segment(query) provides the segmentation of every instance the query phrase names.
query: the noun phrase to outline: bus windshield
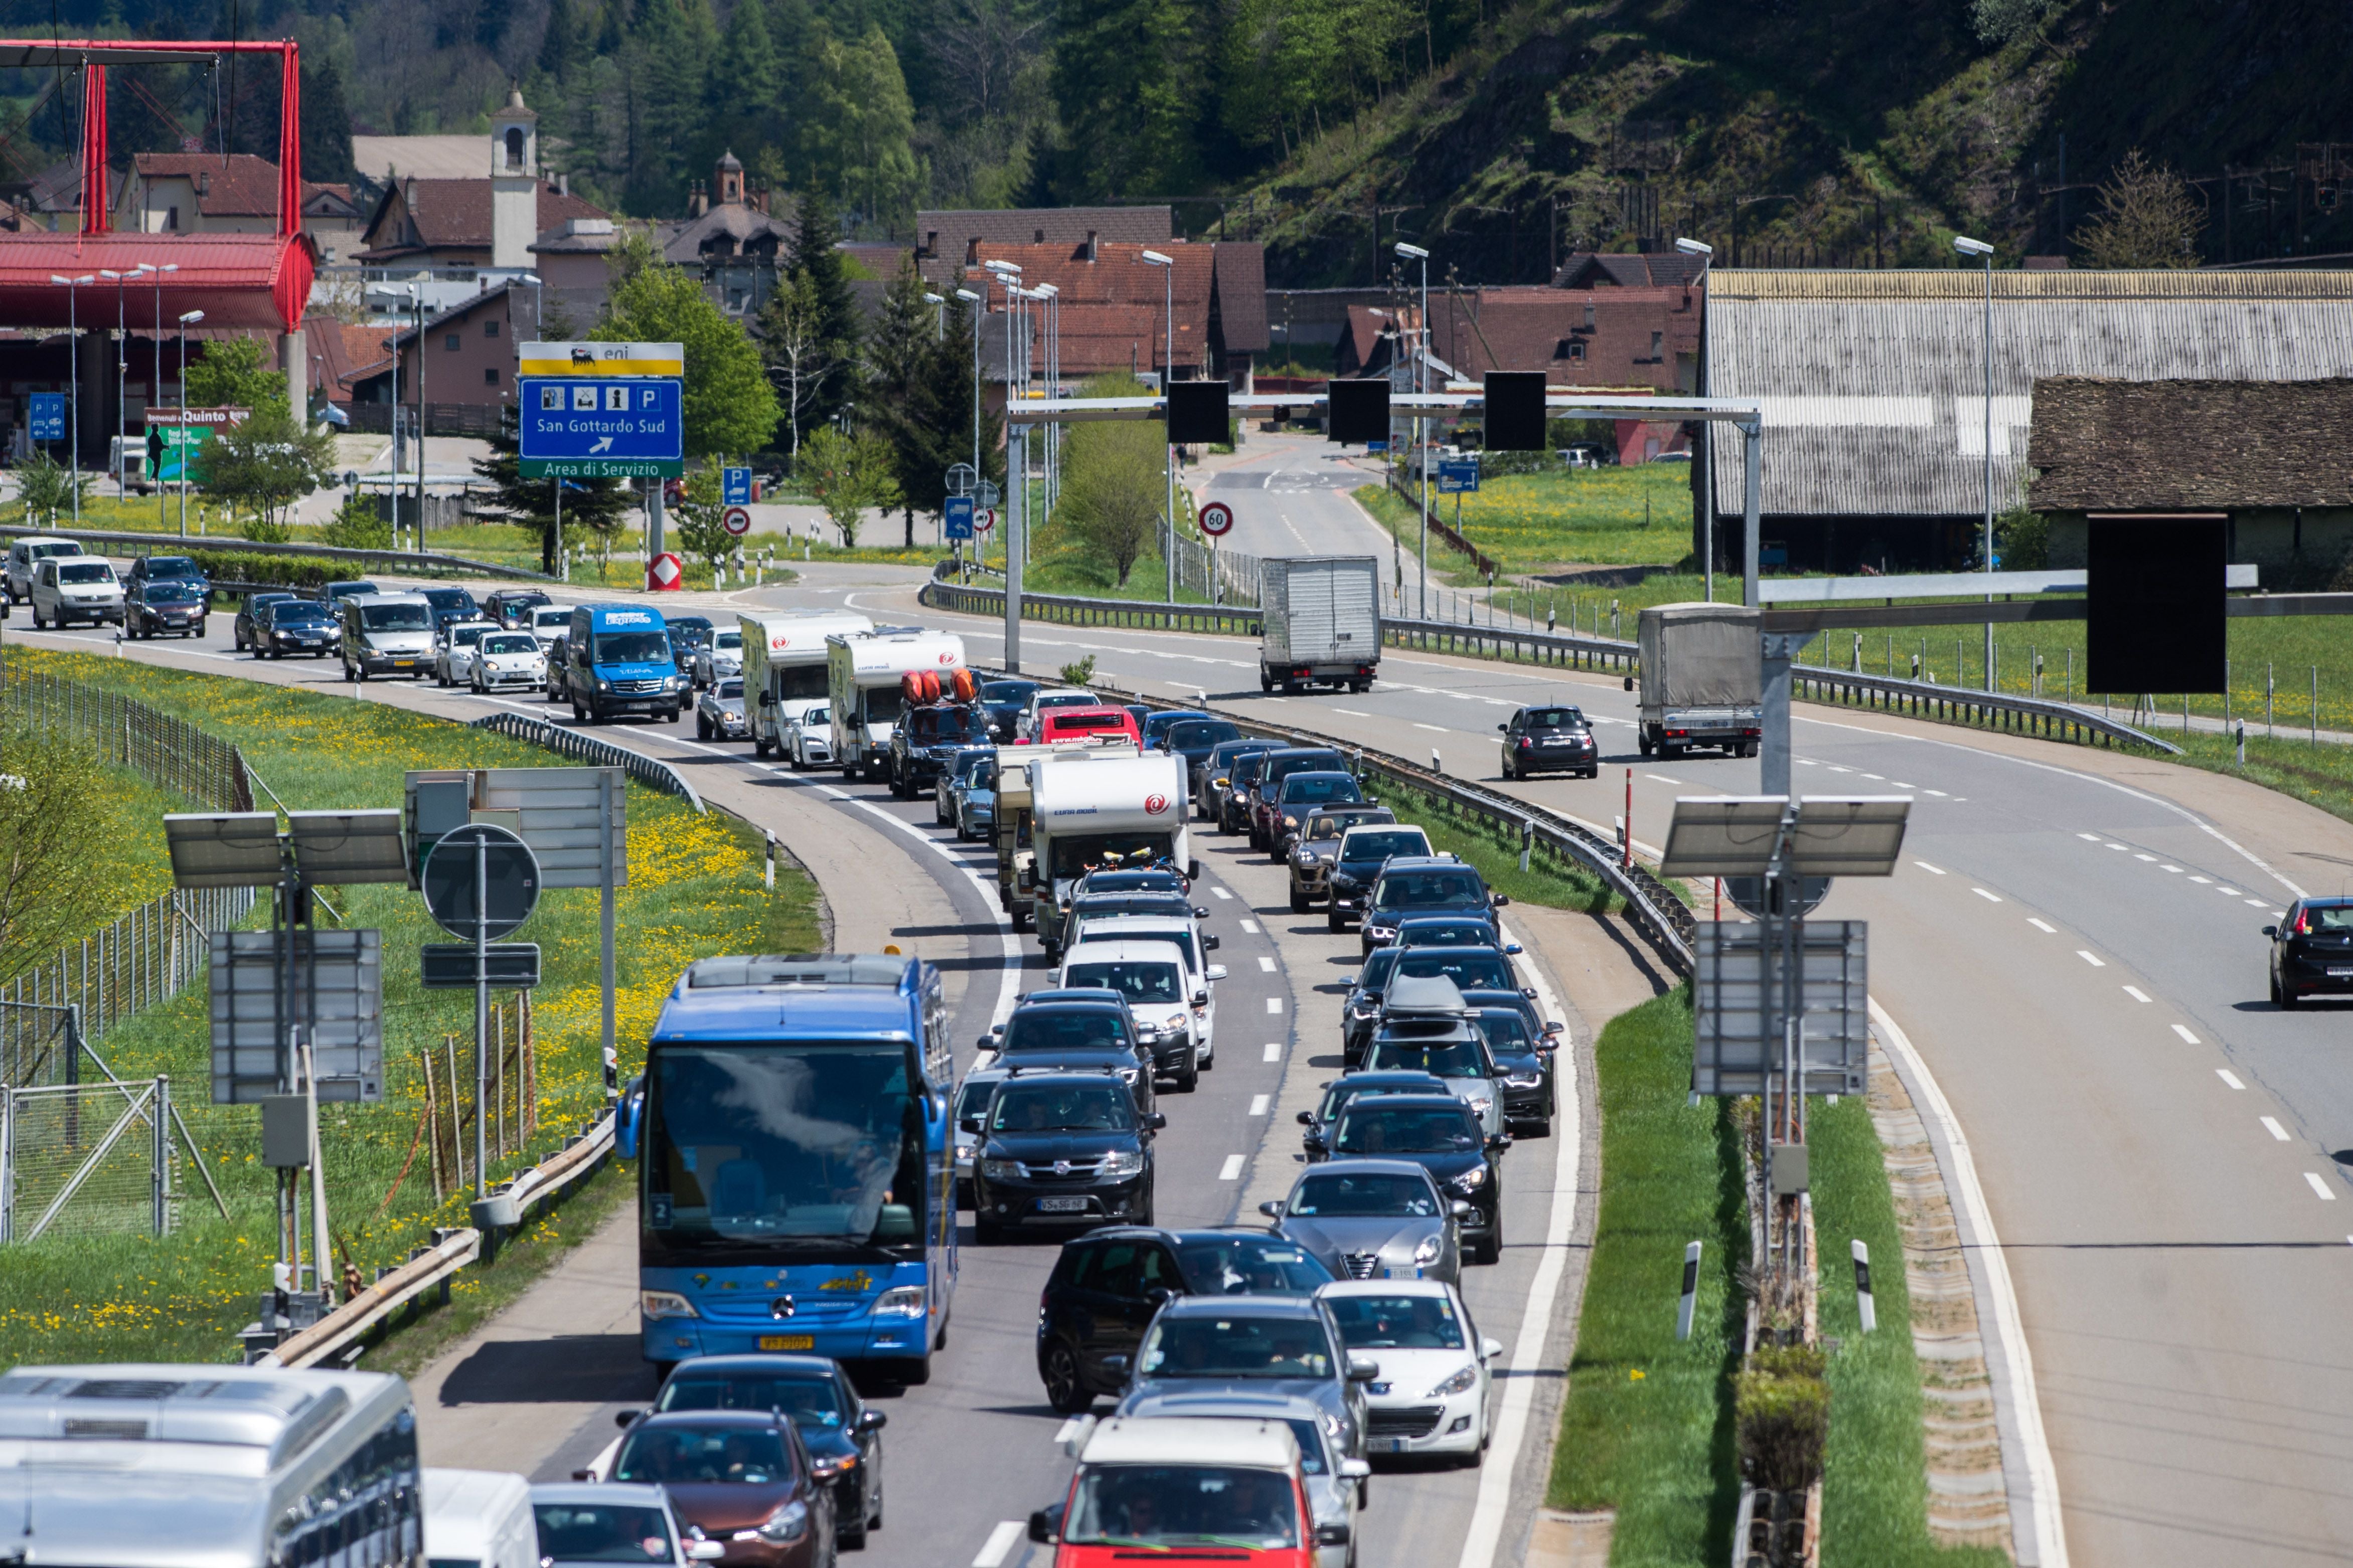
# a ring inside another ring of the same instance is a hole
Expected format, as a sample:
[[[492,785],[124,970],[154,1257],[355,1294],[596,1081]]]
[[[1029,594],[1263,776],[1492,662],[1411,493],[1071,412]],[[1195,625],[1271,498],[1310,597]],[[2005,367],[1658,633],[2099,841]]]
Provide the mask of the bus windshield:
[[[921,1247],[924,1227],[924,1118],[910,1047],[903,1044],[658,1046],[649,1065],[645,1140],[646,1178],[645,1251],[678,1254],[682,1260],[734,1256],[853,1256],[870,1247]]]

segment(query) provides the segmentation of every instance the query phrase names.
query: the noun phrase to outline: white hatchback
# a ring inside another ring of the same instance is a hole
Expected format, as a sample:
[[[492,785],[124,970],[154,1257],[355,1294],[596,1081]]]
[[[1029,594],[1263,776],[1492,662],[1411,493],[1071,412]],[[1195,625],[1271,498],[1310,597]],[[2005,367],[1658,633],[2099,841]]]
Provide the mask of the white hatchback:
[[[483,693],[512,688],[536,689],[546,679],[546,657],[539,642],[529,633],[518,631],[491,631],[481,637],[471,661],[470,683],[475,692]]]
[[[1346,1351],[1378,1362],[1379,1378],[1366,1386],[1367,1413],[1366,1449],[1368,1455],[1451,1454],[1467,1466],[1478,1464],[1493,1433],[1493,1362],[1504,1352],[1499,1341],[1479,1337],[1459,1289],[1444,1280],[1385,1279],[1335,1281],[1316,1291],[1339,1327]]]
[[[483,637],[501,629],[494,620],[452,622],[443,626],[438,636],[434,671],[439,685],[470,684],[476,648]]]

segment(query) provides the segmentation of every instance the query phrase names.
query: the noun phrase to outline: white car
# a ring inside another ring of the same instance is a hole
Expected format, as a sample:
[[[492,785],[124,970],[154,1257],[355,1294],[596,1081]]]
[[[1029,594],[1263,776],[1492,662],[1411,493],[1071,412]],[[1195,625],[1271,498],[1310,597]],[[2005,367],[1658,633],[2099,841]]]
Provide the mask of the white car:
[[[1034,741],[1039,731],[1039,715],[1043,710],[1062,707],[1096,707],[1104,705],[1104,700],[1089,690],[1076,688],[1042,689],[1034,693],[1017,723],[1017,736]]]
[[[7,550],[5,581],[6,598],[10,604],[23,603],[29,599],[35,570],[38,561],[54,556],[79,556],[84,553],[82,546],[74,540],[49,536],[28,535],[16,539]]]
[[[1214,1067],[1215,983],[1227,977],[1226,965],[1206,963],[1204,954],[1214,948],[1218,938],[1200,933],[1196,923],[1153,915],[1090,916],[1079,920],[1061,950],[1065,964],[1080,957],[1082,946],[1095,942],[1166,942],[1175,945],[1187,964],[1192,1031],[1198,1065],[1205,1069]]]
[[[479,694],[511,688],[538,689],[546,679],[546,658],[537,640],[528,633],[517,631],[493,631],[480,638],[472,658],[470,685]]]
[[[529,627],[543,656],[555,638],[568,632],[575,605],[551,604],[534,606],[529,612]]]
[[[810,706],[786,722],[784,733],[784,751],[790,767],[797,771],[808,768],[831,765],[834,760],[832,745],[833,735],[828,706],[821,703]]]
[[[1479,1337],[1458,1287],[1438,1279],[1338,1280],[1316,1291],[1338,1324],[1346,1351],[1378,1362],[1379,1377],[1366,1387],[1367,1414],[1366,1448],[1368,1455],[1451,1454],[1466,1465],[1477,1466],[1493,1433],[1493,1363],[1504,1349],[1495,1339]]]
[[[1174,941],[1100,941],[1067,950],[1054,984],[1062,989],[1108,989],[1120,992],[1154,1056],[1156,1076],[1174,1078],[1181,1092],[1193,1091],[1206,1054],[1200,1046],[1205,1030],[1196,1031],[1196,1007],[1206,1011],[1208,994],[1205,984],[1190,974],[1185,954]]]
[[[450,623],[442,628],[437,647],[435,671],[438,683],[443,687],[470,683],[476,648],[483,636],[501,630],[497,622],[482,620]]]
[[[34,568],[30,594],[34,628],[48,626],[62,627],[76,621],[124,623],[125,592],[111,563],[90,555],[42,558]]]
[[[691,682],[698,690],[709,687],[717,680],[743,675],[742,632],[737,627],[716,630],[711,639],[695,649],[691,664]]]

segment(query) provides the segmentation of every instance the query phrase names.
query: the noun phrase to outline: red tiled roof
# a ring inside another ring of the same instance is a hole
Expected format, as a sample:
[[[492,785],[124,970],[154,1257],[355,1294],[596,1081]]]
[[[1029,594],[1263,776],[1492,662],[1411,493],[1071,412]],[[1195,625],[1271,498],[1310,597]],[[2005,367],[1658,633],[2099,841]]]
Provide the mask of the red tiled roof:
[[[186,178],[196,189],[196,211],[206,217],[257,216],[275,218],[279,204],[279,169],[273,162],[250,153],[142,153],[134,154],[134,170],[142,181]]]
[[[418,179],[401,182],[389,190],[372,219],[366,236],[371,247],[359,254],[359,259],[379,259],[429,249],[489,249],[492,242],[492,185],[488,179]],[[534,236],[543,234],[573,217],[604,217],[610,215],[585,199],[543,185],[539,186]],[[406,222],[404,233],[384,233],[396,199],[405,207]]]
[[[916,216],[915,231],[918,246],[952,262],[962,263],[973,241],[993,246],[1036,244],[1080,245],[1092,233],[1101,242],[1165,246],[1175,238],[1173,209],[1166,205],[920,211]]]
[[[1531,286],[1470,289],[1431,296],[1433,353],[1461,375],[1474,380],[1489,370],[1543,371],[1556,385],[1644,387],[1666,392],[1677,386],[1677,355],[1696,353],[1699,327],[1698,293],[1686,289],[1614,286],[1578,290]]]

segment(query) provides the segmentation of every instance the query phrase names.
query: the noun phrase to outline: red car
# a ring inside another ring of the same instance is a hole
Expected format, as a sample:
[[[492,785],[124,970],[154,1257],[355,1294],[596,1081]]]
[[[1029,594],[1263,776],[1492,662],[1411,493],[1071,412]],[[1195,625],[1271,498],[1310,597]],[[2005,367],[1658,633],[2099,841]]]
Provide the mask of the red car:
[[[723,1544],[721,1563],[750,1568],[834,1568],[837,1533],[833,1484],[841,1470],[838,1464],[814,1462],[789,1417],[774,1411],[694,1411],[649,1414],[633,1421],[612,1461],[609,1481],[662,1485],[683,1531]]]

